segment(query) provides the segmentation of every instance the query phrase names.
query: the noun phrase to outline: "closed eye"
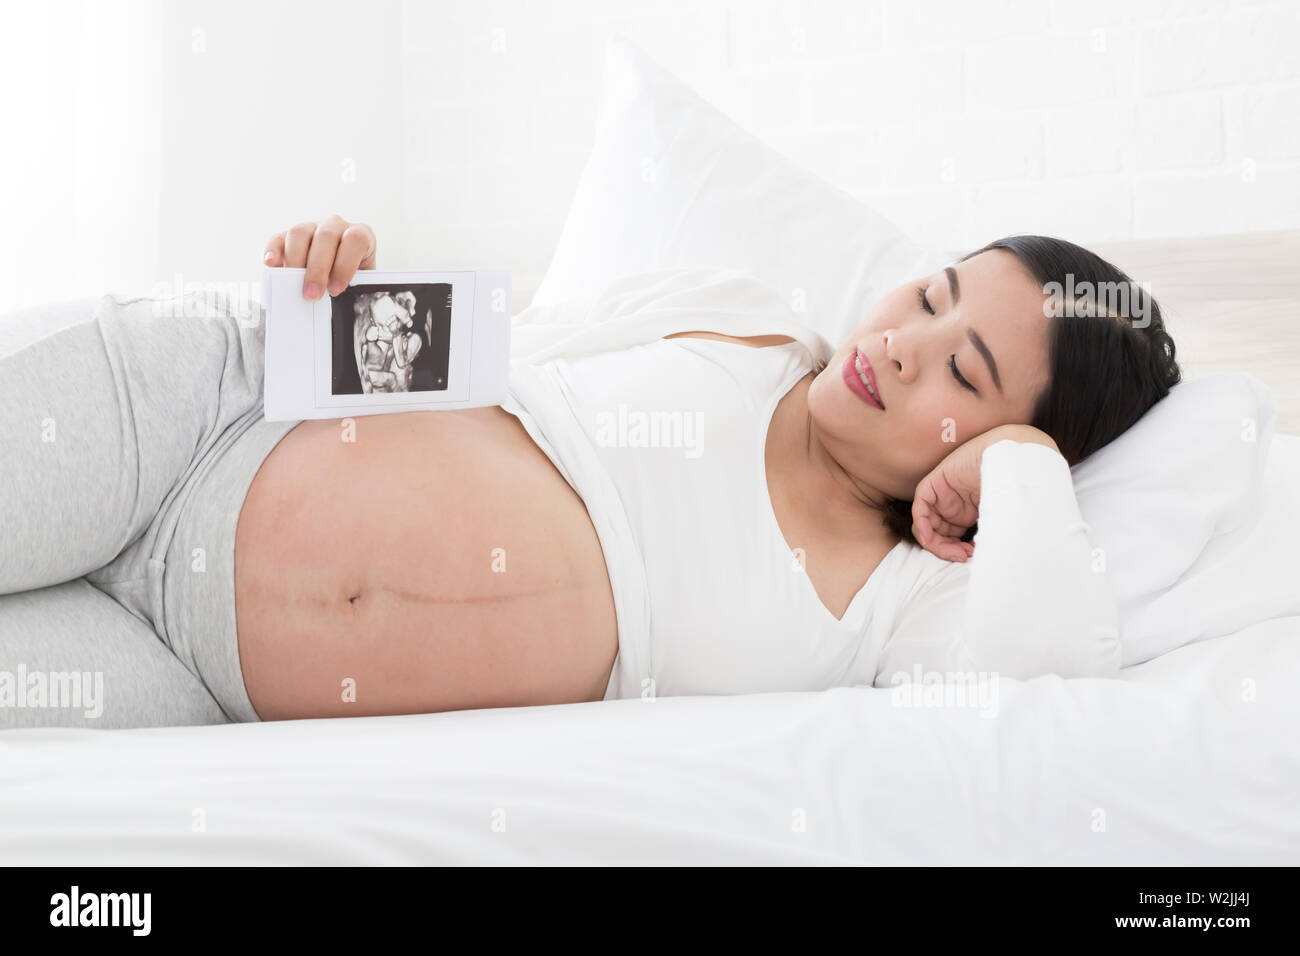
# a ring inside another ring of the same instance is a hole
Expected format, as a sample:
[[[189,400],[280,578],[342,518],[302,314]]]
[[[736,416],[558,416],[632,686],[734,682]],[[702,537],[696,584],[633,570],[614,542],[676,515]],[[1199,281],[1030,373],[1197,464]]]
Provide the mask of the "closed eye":
[[[954,354],[950,358],[948,364],[954,377],[960,385],[975,394],[979,394],[977,388],[962,375],[957,367]],[[922,308],[928,313],[932,315],[936,314],[928,299],[925,286],[917,286],[918,300]]]
[[[968,381],[963,377],[957,367],[954,354],[950,358],[948,363],[954,377],[963,387],[978,395],[978,390]]]
[[[925,286],[918,286],[917,289],[918,297],[922,308],[931,315],[935,315],[934,310],[928,301]]]

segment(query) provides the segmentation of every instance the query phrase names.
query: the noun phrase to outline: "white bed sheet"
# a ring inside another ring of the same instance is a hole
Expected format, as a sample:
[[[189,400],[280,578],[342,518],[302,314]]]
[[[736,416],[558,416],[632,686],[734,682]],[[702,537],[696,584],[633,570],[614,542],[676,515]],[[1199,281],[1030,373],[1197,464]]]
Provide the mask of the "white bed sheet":
[[[48,729],[0,732],[0,862],[7,864],[456,864],[557,863],[1176,864],[1300,864],[1300,617],[1287,617],[1187,647],[1123,672],[1119,680],[1000,682],[996,717],[974,708],[903,708],[887,689],[840,689],[819,693],[636,700],[429,715],[120,731]]]
[[[995,719],[968,708],[900,708],[888,690],[842,689],[822,693],[631,701],[434,715],[119,731],[52,729],[0,732],[0,864],[490,863],[822,863],[1299,864],[1300,840],[1300,616],[1285,616],[1185,647],[1123,672],[1119,680],[1001,682]],[[1252,586],[1295,598],[1291,561],[1247,547],[1229,565],[1252,555]],[[0,323],[0,333],[44,334],[85,313],[85,302],[32,314],[33,323]],[[1205,635],[1212,623],[1199,607],[1187,609]],[[1197,583],[1219,606],[1222,587]],[[22,343],[0,334],[0,354]]]

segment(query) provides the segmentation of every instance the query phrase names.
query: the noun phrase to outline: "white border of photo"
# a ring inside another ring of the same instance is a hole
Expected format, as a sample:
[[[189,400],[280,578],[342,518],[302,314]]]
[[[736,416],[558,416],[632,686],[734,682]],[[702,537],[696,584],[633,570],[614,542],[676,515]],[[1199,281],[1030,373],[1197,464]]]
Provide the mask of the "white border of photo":
[[[264,278],[263,299],[266,316],[264,415],[268,421],[333,418],[416,411],[480,407],[499,404],[506,397],[510,342],[510,274],[503,270],[405,271],[367,271],[358,273],[349,287],[368,286],[451,284],[452,304],[447,386],[446,390],[358,395],[334,395],[329,387],[330,363],[331,296],[312,301],[302,297],[305,268],[266,268]]]

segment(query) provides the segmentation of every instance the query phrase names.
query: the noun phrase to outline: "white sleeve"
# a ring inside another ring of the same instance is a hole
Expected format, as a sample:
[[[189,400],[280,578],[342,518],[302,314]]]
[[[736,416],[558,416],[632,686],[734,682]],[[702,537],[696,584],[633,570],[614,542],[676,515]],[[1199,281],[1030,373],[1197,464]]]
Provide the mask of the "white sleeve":
[[[920,672],[993,672],[1019,680],[1052,673],[1064,677],[1114,676],[1120,668],[1120,649],[1117,607],[1104,570],[1104,555],[1094,553],[1075,498],[1070,469],[1063,455],[1043,445],[1006,439],[993,444],[982,454],[979,526],[969,562],[946,567],[904,607],[884,647],[873,684],[883,688]]]

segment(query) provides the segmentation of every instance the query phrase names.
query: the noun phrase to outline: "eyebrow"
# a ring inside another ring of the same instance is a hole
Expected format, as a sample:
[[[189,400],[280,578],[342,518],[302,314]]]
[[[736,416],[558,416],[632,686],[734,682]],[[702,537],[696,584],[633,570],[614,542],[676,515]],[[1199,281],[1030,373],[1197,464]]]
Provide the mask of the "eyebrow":
[[[960,295],[960,289],[956,272],[953,267],[949,266],[944,268],[944,272],[947,278],[952,302],[955,306],[959,301]]]
[[[968,336],[987,364],[993,381],[999,392],[1003,392],[996,362],[991,352],[982,338],[972,329],[968,329]]]

